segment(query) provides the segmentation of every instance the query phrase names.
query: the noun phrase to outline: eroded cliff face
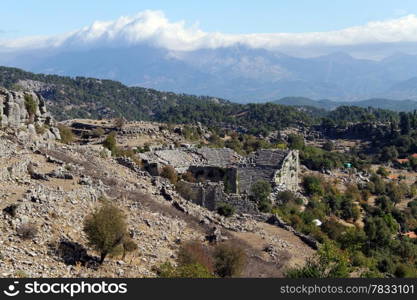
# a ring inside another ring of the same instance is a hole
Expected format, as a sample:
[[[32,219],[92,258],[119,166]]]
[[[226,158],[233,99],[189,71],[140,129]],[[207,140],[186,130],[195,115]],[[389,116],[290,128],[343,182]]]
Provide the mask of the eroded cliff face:
[[[299,177],[300,167],[299,158],[299,154],[298,150],[291,150],[288,154],[283,161],[281,169],[278,170],[275,175],[274,180],[277,186],[283,189],[289,190],[294,192],[298,191],[299,187]]]
[[[53,119],[47,111],[44,100],[37,94],[33,92],[21,91],[13,91],[2,88],[0,88],[0,123],[2,128],[9,127],[15,129],[22,129],[26,128],[27,137],[32,137],[36,135],[41,135],[47,139],[60,139],[59,130],[55,128]]]

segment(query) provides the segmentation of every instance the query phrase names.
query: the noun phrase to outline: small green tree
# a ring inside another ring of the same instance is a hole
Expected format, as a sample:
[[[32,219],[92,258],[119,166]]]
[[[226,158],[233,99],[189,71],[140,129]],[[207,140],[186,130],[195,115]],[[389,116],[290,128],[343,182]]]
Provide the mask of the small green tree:
[[[387,187],[387,193],[390,199],[394,204],[394,205],[398,204],[404,199],[404,195],[406,192],[405,187],[401,187],[398,185],[393,183],[389,183]]]
[[[257,202],[259,210],[265,212],[269,212],[271,209],[271,201],[269,200],[269,196],[271,192],[271,185],[267,182],[264,180],[260,180],[258,181],[252,185],[251,190],[251,196],[254,201]]]
[[[103,206],[93,213],[87,216],[84,221],[84,227],[83,229],[87,236],[90,246],[100,253],[100,264],[103,263],[107,255],[113,251],[124,242],[125,238],[127,235],[127,226],[125,222],[125,216],[121,210],[111,204],[105,203]]]
[[[317,195],[322,196],[324,193],[324,189],[322,184],[322,180],[318,177],[316,176],[312,176],[308,175],[310,176],[305,176],[303,179],[303,185],[306,192],[309,196]]]
[[[401,134],[403,135],[407,135],[410,133],[411,129],[411,123],[409,114],[405,112],[401,112],[400,115],[400,122],[399,126],[401,130]]]

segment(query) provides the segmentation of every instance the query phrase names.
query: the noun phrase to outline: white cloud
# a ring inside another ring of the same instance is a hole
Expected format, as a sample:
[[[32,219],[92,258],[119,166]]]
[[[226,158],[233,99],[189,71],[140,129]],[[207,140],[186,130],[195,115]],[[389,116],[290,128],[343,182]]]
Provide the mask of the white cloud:
[[[230,35],[216,32],[212,33],[204,32],[195,25],[188,25],[183,21],[171,23],[161,11],[145,11],[133,16],[127,17],[121,17],[115,21],[97,21],[92,24],[79,30],[61,35],[48,37],[30,37],[5,41],[0,41],[0,50],[7,51],[48,48],[49,49],[91,47],[102,45],[116,46],[123,45],[132,45],[144,42],[157,46],[178,51],[187,51],[205,48],[213,48],[229,46],[236,44],[241,44],[256,48],[275,49],[302,47],[330,47],[363,45],[367,44],[417,42],[417,16],[413,14],[394,19],[382,21],[370,22],[364,25],[347,28],[342,30],[325,32],[293,33],[255,34]]]

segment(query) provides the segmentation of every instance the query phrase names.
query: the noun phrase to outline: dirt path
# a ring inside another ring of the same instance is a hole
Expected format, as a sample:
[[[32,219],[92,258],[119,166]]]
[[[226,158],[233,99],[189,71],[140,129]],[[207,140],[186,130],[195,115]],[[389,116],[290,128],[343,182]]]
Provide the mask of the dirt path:
[[[264,223],[259,224],[262,230],[262,234],[247,232],[234,232],[233,235],[249,244],[252,247],[257,250],[262,252],[262,258],[267,260],[272,258],[269,258],[270,254],[264,251],[266,246],[271,245],[276,249],[276,254],[275,261],[280,260],[285,260],[285,269],[283,266],[281,272],[283,272],[286,268],[304,265],[307,258],[308,258],[316,252],[308,246],[292,233],[276,226]]]

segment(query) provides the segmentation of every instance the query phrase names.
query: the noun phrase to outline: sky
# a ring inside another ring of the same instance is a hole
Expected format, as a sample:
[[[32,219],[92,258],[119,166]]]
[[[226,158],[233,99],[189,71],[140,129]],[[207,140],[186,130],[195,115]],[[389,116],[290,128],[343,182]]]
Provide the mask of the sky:
[[[189,51],[241,45],[281,52],[297,56],[318,56],[333,52],[345,52],[358,58],[381,59],[394,53],[402,53],[417,54],[417,0],[411,0],[325,0],[213,0],[209,1],[173,0],[155,0],[151,1],[127,0],[74,0],[68,1],[46,0],[1,0],[0,11],[0,53],[11,55],[20,51],[29,51],[43,49],[58,51],[85,49],[104,46],[109,47],[131,46],[143,43],[168,49],[172,52]]]
[[[347,1],[337,0],[226,0],[195,1],[187,0],[154,0],[150,1],[126,0],[74,0],[68,1],[46,0],[1,0],[0,19],[0,39],[11,39],[30,36],[46,36],[60,34],[87,26],[97,20],[105,21],[114,20],[122,16],[129,16],[145,10],[161,10],[171,22],[185,20],[187,24],[196,25],[202,30],[208,32],[220,32],[230,34],[269,33],[285,32],[292,33],[339,30],[344,28],[366,24],[371,21],[381,21],[411,14],[417,14],[417,0],[351,0]]]

